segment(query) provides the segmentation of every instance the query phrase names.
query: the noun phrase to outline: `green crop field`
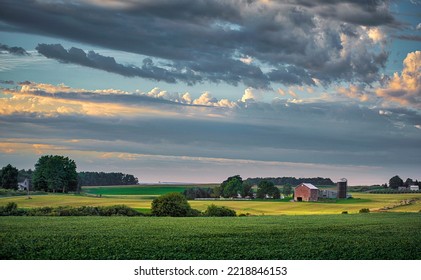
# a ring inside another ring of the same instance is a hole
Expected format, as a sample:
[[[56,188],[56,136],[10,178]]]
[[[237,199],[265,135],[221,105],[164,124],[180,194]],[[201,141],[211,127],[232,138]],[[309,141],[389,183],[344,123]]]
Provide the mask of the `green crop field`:
[[[83,187],[83,192],[87,194],[94,195],[117,196],[133,195],[150,196],[157,196],[168,193],[175,192],[183,192],[186,188],[200,187],[204,188],[209,187],[214,187],[214,184],[203,184],[201,185],[142,185],[120,186],[101,186]]]
[[[274,216],[237,217],[215,218],[208,217],[190,218],[127,217],[0,217],[0,259],[421,259],[421,213],[371,213],[369,214],[340,215]]]

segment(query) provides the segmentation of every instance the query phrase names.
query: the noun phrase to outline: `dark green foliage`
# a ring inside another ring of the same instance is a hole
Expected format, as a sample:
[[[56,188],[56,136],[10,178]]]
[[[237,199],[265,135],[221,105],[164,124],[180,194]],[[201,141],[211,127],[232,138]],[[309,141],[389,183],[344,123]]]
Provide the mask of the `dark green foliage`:
[[[348,211],[343,211],[342,214],[348,214]]]
[[[258,185],[257,194],[257,198],[259,198],[263,199],[267,197],[277,199],[281,198],[280,197],[280,193],[279,189],[275,186],[273,182],[262,180]]]
[[[340,215],[286,216],[218,217],[179,218],[163,217],[144,217],[140,218],[126,217],[0,217],[0,259],[62,259],[66,260],[79,259],[162,260],[192,259],[213,260],[280,260],[353,260],[421,260],[421,243],[419,239],[421,228],[421,215],[417,213],[373,213],[369,215]]]
[[[120,172],[113,172],[109,173],[101,172],[78,172],[78,181],[81,186],[99,186],[122,185],[134,185],[138,184],[138,179],[134,175],[128,174],[124,174]]]
[[[235,176],[230,177],[222,183],[220,187],[221,189],[221,196],[225,197],[226,198],[233,197],[237,197],[238,194],[241,193],[243,180],[242,179],[239,175],[235,175]]]
[[[208,198],[212,197],[213,190],[210,188],[205,188],[195,187],[193,188],[187,188],[183,191],[183,195],[188,199],[186,200],[193,200],[197,198]]]
[[[242,180],[241,176],[237,175],[228,178],[224,181],[223,181],[219,187],[214,188],[214,196],[216,197],[233,198],[238,196],[239,195],[244,198],[245,197],[252,197],[253,195],[252,186],[253,185],[248,182],[247,183]]]
[[[404,183],[402,179],[397,175],[393,177],[389,180],[389,187],[393,189],[397,189],[398,187],[403,186]]]
[[[278,177],[276,178],[272,177],[268,177],[266,178],[249,178],[244,181],[248,182],[253,185],[257,185],[263,180],[272,182],[276,185],[284,185],[289,184],[293,186],[295,186],[303,182],[310,183],[317,186],[318,185],[335,185],[335,183],[329,178],[323,178],[319,177],[313,178],[298,178],[298,179],[294,177]]]
[[[159,216],[185,217],[192,215],[192,210],[186,198],[180,193],[167,193],[169,194],[162,195],[152,201],[152,215]]]
[[[69,206],[47,207],[32,208],[27,210],[23,209],[18,209],[16,202],[9,202],[6,206],[0,207],[0,216],[142,216],[143,214],[125,205],[103,206],[91,206],[73,207]]]
[[[60,156],[56,155],[41,156],[35,166],[35,170],[33,174],[32,182],[35,190],[40,190],[54,192],[61,192],[66,193],[70,191],[77,191],[78,183],[77,179],[76,164],[75,162],[67,157]]]
[[[286,196],[290,196],[292,193],[292,188],[291,184],[287,184],[283,186],[283,191],[282,193]]]
[[[10,164],[8,164],[8,165],[2,168],[0,172],[0,188],[17,190],[18,188],[18,169],[14,167]]]
[[[370,213],[370,210],[367,208],[363,208],[359,210],[359,213]]]
[[[212,204],[208,206],[204,213],[204,216],[213,216],[217,217],[232,216],[236,216],[236,212],[235,211],[224,206],[217,206],[213,204]]]
[[[240,193],[243,198],[250,197],[248,198],[253,198],[253,192],[252,187],[253,185],[248,182],[243,181],[242,186],[241,192]]]

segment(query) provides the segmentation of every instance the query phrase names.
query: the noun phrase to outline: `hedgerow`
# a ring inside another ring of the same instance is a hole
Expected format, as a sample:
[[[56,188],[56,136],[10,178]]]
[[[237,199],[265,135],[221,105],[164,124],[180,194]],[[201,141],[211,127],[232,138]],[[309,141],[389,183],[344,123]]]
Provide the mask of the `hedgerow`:
[[[129,207],[125,205],[103,206],[89,206],[73,207],[69,206],[47,207],[42,207],[27,209],[18,209],[16,202],[10,202],[5,206],[0,206],[0,216],[145,216],[145,214],[139,212],[134,209]]]

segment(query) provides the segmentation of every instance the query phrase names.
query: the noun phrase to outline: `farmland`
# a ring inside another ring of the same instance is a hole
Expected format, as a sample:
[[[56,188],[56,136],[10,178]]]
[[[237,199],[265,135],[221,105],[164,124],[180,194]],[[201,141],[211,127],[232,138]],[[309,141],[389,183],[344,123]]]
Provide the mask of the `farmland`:
[[[220,218],[203,217],[195,218],[121,217],[0,217],[0,259],[421,259],[421,215],[414,213],[372,213],[370,214],[345,215],[279,216],[230,217]]]
[[[199,200],[189,201],[193,209],[204,211],[209,204],[228,207],[240,214],[251,214],[247,217],[227,217],[223,218],[201,217],[188,218],[146,217],[0,217],[0,259],[421,259],[421,213],[421,194],[383,194],[353,193],[354,199],[317,202],[290,202],[286,200],[210,200]],[[126,205],[144,213],[149,213],[152,199],[158,195],[174,191],[181,192],[188,186],[146,186],[88,187],[82,195],[68,194],[49,194],[33,195],[30,200],[25,196],[0,197],[0,207],[10,202],[16,202],[19,208],[31,208],[49,206],[95,206]],[[369,208],[372,213],[387,208],[387,213],[357,214],[361,208]],[[346,211],[351,215],[341,215],[342,211]],[[406,201],[412,201],[407,205],[402,203]]]
[[[206,201],[199,200],[189,201],[192,207],[201,211],[205,210],[208,205],[213,204],[220,206],[225,206],[235,210],[238,214],[265,215],[298,215],[331,214],[339,214],[346,210],[349,214],[356,213],[363,208],[368,208],[372,211],[376,211],[388,207],[390,212],[417,212],[421,210],[421,193],[405,194],[385,194],[353,193],[353,199],[335,201],[315,202],[289,202],[288,199],[283,201],[269,200],[250,200],[246,201],[230,200]],[[104,206],[119,205],[123,204],[146,213],[150,209],[152,199],[162,194],[170,192],[180,192],[192,186],[156,185],[142,185],[140,186],[85,187],[83,195],[65,194],[55,194],[33,195],[31,200],[23,196],[0,197],[0,206],[5,205],[9,202],[16,202],[20,208],[28,208],[48,206],[54,207],[59,206]],[[401,206],[401,201],[414,200],[410,205]],[[200,187],[208,187],[212,185],[200,185]]]

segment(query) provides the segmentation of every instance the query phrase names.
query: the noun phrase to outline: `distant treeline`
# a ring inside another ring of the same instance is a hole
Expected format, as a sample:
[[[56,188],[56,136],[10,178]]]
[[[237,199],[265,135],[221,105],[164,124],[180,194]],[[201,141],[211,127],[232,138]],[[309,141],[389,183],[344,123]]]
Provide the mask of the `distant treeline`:
[[[121,173],[122,172],[113,172],[109,173],[103,172],[78,172],[78,184],[81,186],[90,186],[121,185],[131,185],[138,184],[138,179],[134,175]],[[18,173],[18,182],[22,182],[26,179],[32,181],[32,177],[34,172],[31,169],[27,170],[21,169]]]
[[[319,177],[313,178],[298,178],[298,179],[294,177],[276,177],[278,178],[271,177],[263,178],[257,177],[259,178],[249,178],[244,181],[252,185],[257,185],[262,181],[268,181],[273,183],[276,185],[289,185],[287,184],[294,186],[304,182],[306,183],[310,183],[314,185],[335,185],[335,183],[329,178],[323,178]]]
[[[138,178],[137,178],[130,174],[124,174],[120,172],[113,172],[109,173],[101,172],[78,172],[78,182],[80,186],[94,186],[117,185],[133,185],[138,184]]]

